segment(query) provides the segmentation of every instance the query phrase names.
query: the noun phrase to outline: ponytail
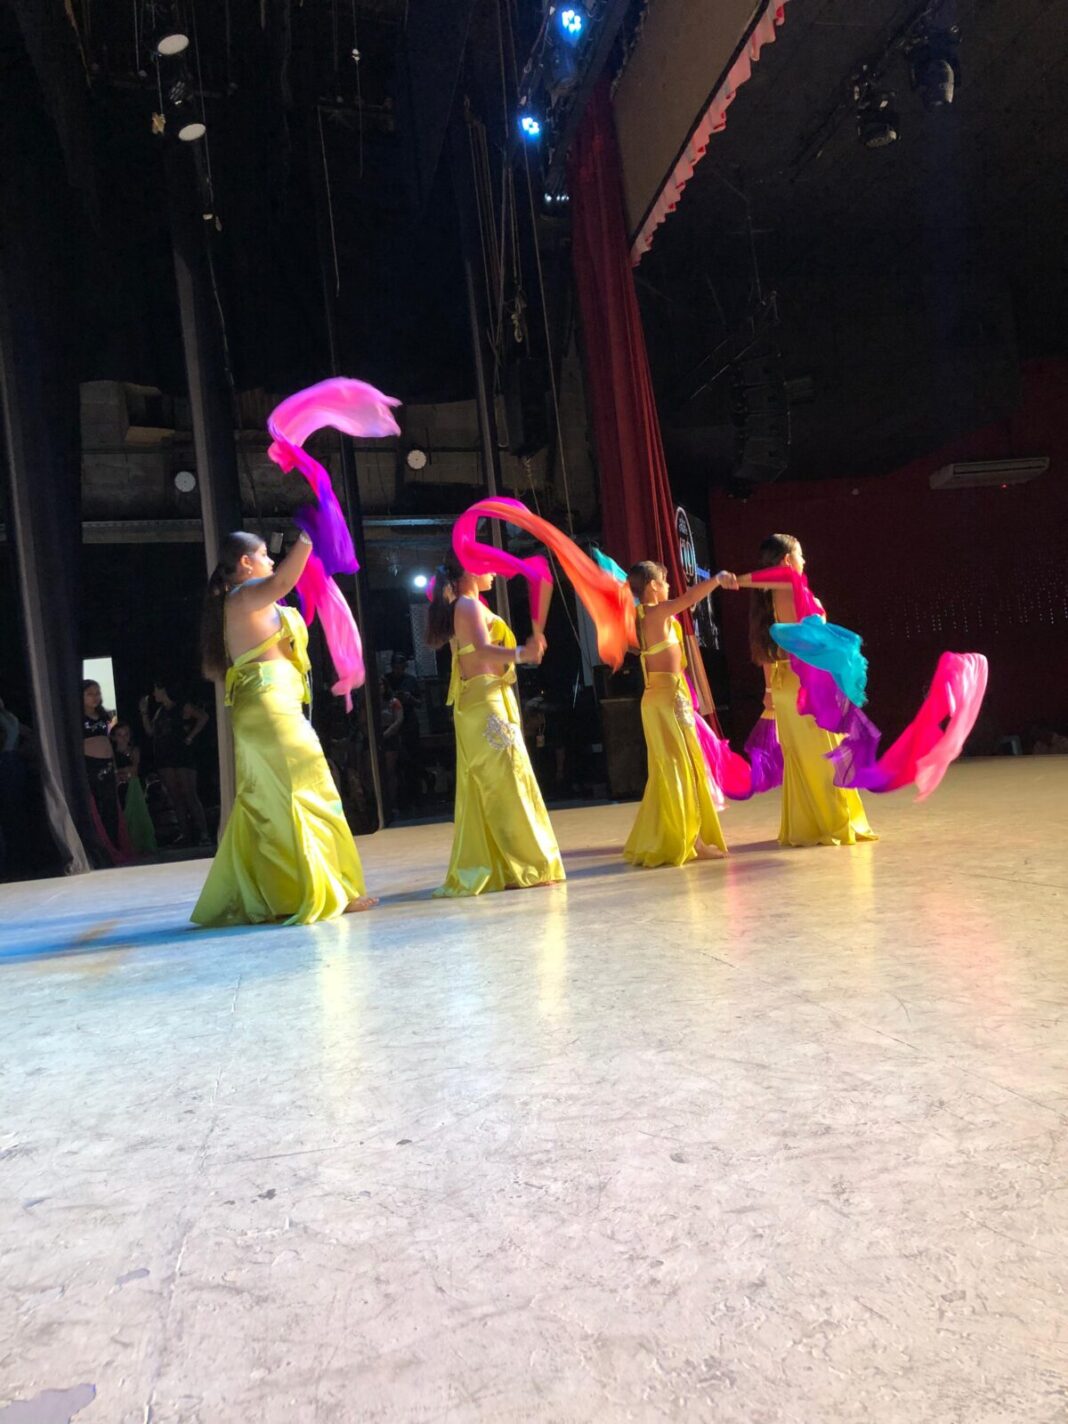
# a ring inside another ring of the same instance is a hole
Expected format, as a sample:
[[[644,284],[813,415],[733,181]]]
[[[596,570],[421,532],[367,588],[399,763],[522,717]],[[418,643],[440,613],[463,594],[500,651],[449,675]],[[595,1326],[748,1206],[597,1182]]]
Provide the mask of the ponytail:
[[[220,549],[220,558],[208,581],[201,618],[201,664],[204,677],[213,681],[224,681],[229,662],[225,641],[225,597],[233,586],[233,580],[241,557],[255,553],[262,542],[257,536],[243,531],[237,531],[226,536]]]
[[[464,571],[453,553],[449,551],[435,573],[427,625],[426,642],[429,648],[436,650],[446,645],[454,635],[455,602],[458,595],[458,583]]]

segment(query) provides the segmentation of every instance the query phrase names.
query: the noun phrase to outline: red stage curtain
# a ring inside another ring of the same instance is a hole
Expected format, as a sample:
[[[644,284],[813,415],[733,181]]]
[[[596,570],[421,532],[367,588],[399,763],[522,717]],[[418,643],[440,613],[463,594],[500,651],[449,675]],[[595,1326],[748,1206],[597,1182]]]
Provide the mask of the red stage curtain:
[[[684,588],[674,522],[674,511],[629,254],[619,153],[607,80],[601,80],[588,103],[570,158],[570,188],[575,278],[581,313],[587,394],[592,418],[600,479],[604,551],[625,567],[647,557],[666,564],[673,592]]]

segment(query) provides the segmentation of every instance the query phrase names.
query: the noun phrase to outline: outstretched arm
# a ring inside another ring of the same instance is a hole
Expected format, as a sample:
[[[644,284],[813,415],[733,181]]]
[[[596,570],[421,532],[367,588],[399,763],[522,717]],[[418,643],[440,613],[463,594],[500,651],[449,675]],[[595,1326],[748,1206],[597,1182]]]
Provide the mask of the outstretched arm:
[[[759,570],[752,573],[734,576],[733,581],[725,586],[735,589],[761,589],[772,593],[785,601],[784,613],[788,608],[789,615],[780,621],[798,621],[799,613],[796,594],[796,584],[797,576],[792,570],[778,569]],[[792,577],[782,577],[788,574]]]
[[[711,594],[716,588],[733,586],[730,581],[734,578],[724,570],[713,577],[702,581],[679,596],[655,605],[657,612],[665,618],[668,618],[693,607]]]

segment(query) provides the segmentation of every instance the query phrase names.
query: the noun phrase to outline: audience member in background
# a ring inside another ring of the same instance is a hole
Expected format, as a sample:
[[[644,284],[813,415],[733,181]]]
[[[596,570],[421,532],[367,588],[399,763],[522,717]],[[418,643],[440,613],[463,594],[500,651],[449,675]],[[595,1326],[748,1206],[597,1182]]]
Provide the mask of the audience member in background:
[[[1068,755],[1068,737],[1050,728],[1040,728],[1034,736],[1032,751],[1034,755]]]
[[[82,731],[84,763],[91,796],[91,808],[94,814],[94,825],[104,851],[112,863],[118,864],[129,858],[130,847],[119,802],[115,760],[109,733],[115,722],[115,714],[103,707],[101,688],[96,681],[86,680],[82,682],[83,705]]]
[[[383,758],[383,796],[387,820],[391,820],[397,808],[398,782],[398,766],[402,749],[403,728],[407,718],[407,712],[400,698],[393,693],[388,677],[383,677],[380,684],[381,704],[381,727]]]
[[[564,788],[567,749],[560,732],[560,707],[551,700],[543,684],[538,684],[533,695],[523,702],[524,733],[536,774],[544,794],[559,794]]]
[[[145,733],[151,737],[154,763],[169,796],[178,822],[179,837],[175,844],[209,844],[205,812],[198,795],[195,756],[191,746],[209,720],[205,712],[187,700],[177,701],[172,696],[165,678],[155,679],[153,697],[157,706],[152,710],[149,696],[141,698],[140,709]]]
[[[119,797],[131,842],[135,850],[142,854],[156,853],[157,848],[155,830],[147,805],[140,776],[141,751],[132,739],[132,731],[128,722],[120,721],[112,729],[111,738],[114,751]]]
[[[25,824],[27,812],[27,771],[19,746],[24,734],[28,735],[28,729],[23,728],[18,719],[0,700],[0,881],[15,872],[22,859],[19,851],[25,840]]]
[[[421,687],[417,678],[408,672],[408,659],[402,652],[394,652],[386,681],[393,697],[399,700],[403,709],[403,720],[400,726],[398,756],[398,783],[397,792],[399,807],[402,812],[409,812],[417,806],[421,798],[423,780],[420,724],[418,713],[423,701]]]

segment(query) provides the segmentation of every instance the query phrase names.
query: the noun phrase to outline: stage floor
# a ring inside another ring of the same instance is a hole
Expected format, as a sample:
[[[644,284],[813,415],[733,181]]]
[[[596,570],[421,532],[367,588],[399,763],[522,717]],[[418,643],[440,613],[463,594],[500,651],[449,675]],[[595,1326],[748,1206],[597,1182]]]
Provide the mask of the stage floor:
[[[570,874],[567,886],[444,903],[427,898],[447,862],[449,827],[410,827],[360,842],[378,911],[311,928],[194,931],[185,922],[207,866],[201,861],[0,888],[0,1424],[328,1424],[332,1421],[715,1421],[721,1424],[1059,1424],[1068,1417],[1068,760],[1008,759],[957,767],[931,802],[869,798],[879,845],[780,852],[775,799],[730,809],[724,819],[733,859],[676,870],[630,871],[617,856],[635,807],[569,811],[554,817]]]

